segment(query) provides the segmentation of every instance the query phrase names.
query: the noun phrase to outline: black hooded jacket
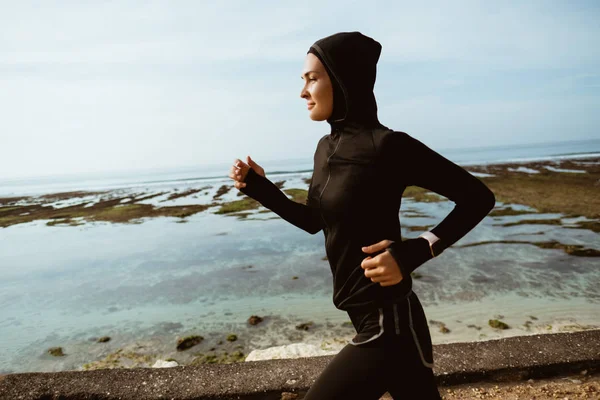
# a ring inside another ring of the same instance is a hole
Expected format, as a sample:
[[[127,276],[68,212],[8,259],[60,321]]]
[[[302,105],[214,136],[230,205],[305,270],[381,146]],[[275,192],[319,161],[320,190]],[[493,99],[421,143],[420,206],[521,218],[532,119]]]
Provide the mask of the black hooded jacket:
[[[428,241],[422,238],[402,240],[399,213],[402,195],[406,187],[414,185],[433,191],[453,201],[456,207],[431,231],[440,239],[436,244],[436,255],[459,240],[485,217],[496,203],[493,193],[477,178],[406,133],[392,130],[378,122],[377,107],[373,91],[376,75],[376,67],[381,51],[381,44],[359,32],[341,32],[319,40],[312,45],[309,51],[317,56],[325,66],[333,85],[334,103],[332,115],[328,120],[332,131],[319,140],[314,157],[314,169],[305,205],[290,199],[268,179],[259,175],[250,169],[245,180],[247,186],[240,190],[294,225],[312,234],[323,230],[327,257],[333,274],[333,303],[339,310],[369,309],[404,298],[412,289],[411,272],[432,257]],[[404,279],[396,285],[384,286],[366,277],[360,263],[369,255],[362,251],[362,247],[375,244],[386,238],[394,242],[388,249],[398,264]]]

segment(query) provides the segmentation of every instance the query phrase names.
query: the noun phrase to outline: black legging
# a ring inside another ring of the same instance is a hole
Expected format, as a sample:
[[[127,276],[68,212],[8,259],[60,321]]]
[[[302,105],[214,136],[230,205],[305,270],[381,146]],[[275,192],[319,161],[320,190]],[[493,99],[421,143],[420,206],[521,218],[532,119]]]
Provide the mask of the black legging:
[[[387,392],[395,399],[441,400],[435,381],[432,369],[432,349],[430,336],[422,306],[412,291],[405,299],[398,303],[389,305],[370,311],[353,311],[348,313],[357,332],[356,336],[330,362],[304,397],[305,400],[332,400],[336,399],[353,400],[377,400]]]

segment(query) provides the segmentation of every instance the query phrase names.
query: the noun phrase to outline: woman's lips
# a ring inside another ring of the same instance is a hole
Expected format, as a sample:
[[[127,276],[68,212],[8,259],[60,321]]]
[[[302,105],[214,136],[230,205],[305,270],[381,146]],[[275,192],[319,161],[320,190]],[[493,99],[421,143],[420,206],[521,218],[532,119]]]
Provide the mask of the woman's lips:
[[[314,107],[315,103],[308,103],[307,106],[308,109],[312,109],[310,108]]]

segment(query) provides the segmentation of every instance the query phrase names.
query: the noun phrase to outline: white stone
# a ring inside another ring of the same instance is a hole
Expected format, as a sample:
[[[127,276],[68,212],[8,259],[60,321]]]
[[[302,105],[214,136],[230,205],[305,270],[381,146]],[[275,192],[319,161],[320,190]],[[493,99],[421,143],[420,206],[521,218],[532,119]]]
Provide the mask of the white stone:
[[[160,360],[160,359],[156,361],[152,367],[153,368],[160,368],[175,367],[179,365],[176,361],[168,361]]]
[[[320,356],[337,354],[340,350],[324,350],[315,345],[303,343],[294,343],[292,344],[272,347],[265,349],[257,349],[250,352],[244,361],[252,361],[276,359],[298,358]]]

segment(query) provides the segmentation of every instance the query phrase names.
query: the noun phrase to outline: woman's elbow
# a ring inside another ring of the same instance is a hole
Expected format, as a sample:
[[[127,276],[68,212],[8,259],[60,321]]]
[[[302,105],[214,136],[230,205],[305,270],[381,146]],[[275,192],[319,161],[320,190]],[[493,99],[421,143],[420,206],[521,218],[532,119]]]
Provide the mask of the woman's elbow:
[[[485,215],[486,215],[494,208],[496,201],[496,199],[494,194],[486,185],[485,187],[484,194],[483,194],[481,203],[483,211],[485,211]]]
[[[306,231],[312,235],[317,234],[320,230],[321,232],[322,227],[319,225],[315,225],[307,227]]]

